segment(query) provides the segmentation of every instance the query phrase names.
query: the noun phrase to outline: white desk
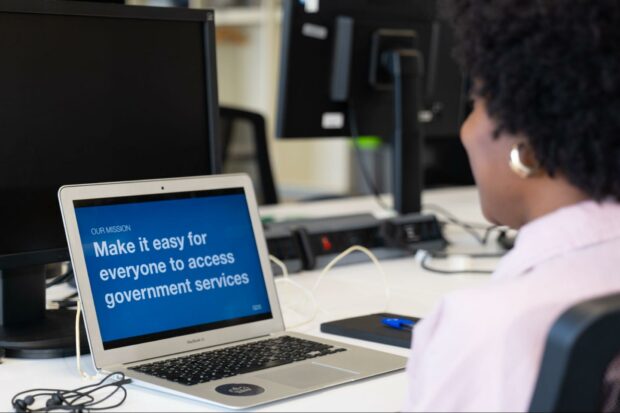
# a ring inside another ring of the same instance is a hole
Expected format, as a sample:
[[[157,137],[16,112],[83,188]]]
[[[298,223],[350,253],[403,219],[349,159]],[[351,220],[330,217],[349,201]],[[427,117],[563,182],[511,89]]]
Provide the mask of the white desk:
[[[360,264],[335,268],[323,281],[317,291],[317,299],[324,311],[312,322],[296,330],[320,336],[319,327],[321,322],[350,316],[361,315],[386,310],[381,278],[372,264]],[[400,372],[299,397],[261,407],[258,411],[400,411],[407,386],[405,374]],[[411,258],[386,261],[382,264],[388,276],[393,296],[388,310],[397,313],[424,316],[436,305],[443,295],[453,290],[477,286],[487,281],[488,277],[477,275],[469,276],[465,275],[445,276],[426,272]],[[7,359],[0,367],[0,411],[11,411],[10,398],[19,391],[35,387],[74,388],[86,384],[76,372],[74,356],[62,359],[46,360],[25,360]],[[386,214],[371,197],[308,204],[288,205],[264,208],[262,213],[276,217],[309,217],[367,212],[373,212],[380,216]],[[216,411],[211,405],[129,385],[127,402],[115,411]],[[471,188],[430,191],[424,194],[424,202],[442,206],[465,221],[484,222],[479,210],[477,192]],[[299,304],[304,294],[286,285],[278,286],[285,319],[289,325],[297,322],[304,316],[289,308],[289,304]],[[455,228],[449,227],[446,236],[454,243],[450,249],[460,251],[480,251],[482,247],[470,236]],[[333,339],[407,356],[409,350],[329,335]],[[295,280],[310,289],[316,281],[319,271],[293,274]],[[83,365],[93,373],[89,356],[83,356]],[[493,266],[496,262],[480,262],[480,268]]]

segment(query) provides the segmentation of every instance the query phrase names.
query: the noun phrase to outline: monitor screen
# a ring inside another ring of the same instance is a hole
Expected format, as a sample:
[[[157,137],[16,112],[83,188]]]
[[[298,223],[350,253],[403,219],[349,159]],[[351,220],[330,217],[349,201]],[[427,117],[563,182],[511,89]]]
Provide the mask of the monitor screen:
[[[4,157],[0,165],[0,260],[14,254],[29,254],[57,249],[67,250],[56,194],[59,187],[68,184],[160,178],[211,174],[215,169],[211,149],[217,109],[217,91],[213,89],[214,65],[211,13],[206,11],[144,8],[115,5],[50,2],[13,2],[2,0],[0,4],[0,150]]]
[[[271,319],[272,315],[244,189],[232,189],[82,201],[74,202],[79,231],[104,349],[110,349],[263,320]]]

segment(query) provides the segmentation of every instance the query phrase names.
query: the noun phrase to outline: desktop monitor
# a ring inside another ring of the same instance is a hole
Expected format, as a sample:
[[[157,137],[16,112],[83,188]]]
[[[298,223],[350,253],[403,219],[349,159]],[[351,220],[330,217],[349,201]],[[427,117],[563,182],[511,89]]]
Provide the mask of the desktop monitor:
[[[0,347],[15,349],[28,342],[30,356],[58,355],[55,349],[45,337],[33,344],[28,331],[54,331],[65,324],[64,319],[46,327],[45,322],[58,317],[61,312],[44,312],[45,288],[43,273],[45,264],[69,260],[56,191],[61,185],[201,175],[219,172],[217,77],[216,73],[213,11],[128,6],[111,4],[33,0],[0,0],[0,152],[4,155],[0,167],[0,229]]]
[[[463,79],[457,63],[452,58],[452,33],[447,23],[438,17],[437,0],[283,0],[284,8],[280,83],[276,134],[283,138],[362,136],[378,136],[406,151],[394,164],[403,163],[406,169],[421,153],[420,133],[427,137],[457,137],[464,114],[465,105]],[[390,50],[400,51],[402,56],[415,53],[416,63],[401,71],[407,76],[407,70],[416,72],[414,80],[401,79],[402,94],[400,103],[396,102],[398,82],[391,78],[384,64]],[[417,134],[418,144],[402,147],[395,139],[395,130]],[[421,174],[410,168],[396,185],[408,188],[408,181],[417,180],[412,175]],[[403,205],[404,212],[415,212],[416,205]],[[406,124],[419,121],[414,114],[420,112],[419,125]],[[420,184],[413,183],[414,191],[419,189]],[[394,175],[403,175],[402,171],[395,171]],[[351,117],[354,113],[356,121],[352,124]]]

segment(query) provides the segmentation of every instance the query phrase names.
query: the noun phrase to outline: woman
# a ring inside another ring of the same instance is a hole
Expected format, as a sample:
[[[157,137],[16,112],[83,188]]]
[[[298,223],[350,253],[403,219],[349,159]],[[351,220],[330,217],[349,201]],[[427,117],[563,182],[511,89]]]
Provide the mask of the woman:
[[[500,262],[491,282],[483,288],[452,293],[415,329],[412,355],[407,369],[410,379],[406,410],[441,411],[527,411],[531,399],[548,331],[560,314],[580,301],[620,291],[620,0],[447,0],[457,37],[457,57],[473,81],[473,110],[460,131],[479,189],[483,212],[491,222],[521,229],[514,250]]]

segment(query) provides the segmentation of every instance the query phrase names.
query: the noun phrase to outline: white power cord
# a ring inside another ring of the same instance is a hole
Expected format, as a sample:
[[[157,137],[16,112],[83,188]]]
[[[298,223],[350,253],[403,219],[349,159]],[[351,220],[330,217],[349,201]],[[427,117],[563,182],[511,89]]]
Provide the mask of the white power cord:
[[[304,321],[287,327],[287,329],[294,329],[309,323],[315,319],[319,309],[318,303],[317,303],[313,292],[303,286],[290,278],[288,270],[285,264],[275,256],[271,255],[269,257],[271,261],[277,265],[281,270],[283,274],[283,277],[279,279],[275,279],[277,284],[287,283],[302,291],[309,299],[313,306],[313,312],[309,319]]]
[[[297,328],[314,321],[316,317],[321,309],[316,299],[316,291],[326,275],[331,271],[336,264],[349,255],[355,252],[361,252],[367,255],[375,265],[383,280],[384,284],[384,291],[386,299],[385,311],[388,311],[391,300],[391,291],[389,285],[387,276],[376,256],[367,248],[360,246],[352,246],[334,258],[321,272],[316,282],[311,290],[290,279],[288,271],[285,264],[277,258],[271,255],[270,260],[280,267],[283,273],[283,278],[275,282],[288,283],[303,291],[309,298],[313,305],[312,315],[306,320],[300,323],[291,326],[287,326],[287,329]]]
[[[354,252],[361,252],[367,255],[375,265],[383,279],[386,299],[386,311],[389,306],[391,299],[391,292],[386,274],[376,256],[368,248],[361,246],[352,246],[338,255],[323,269],[312,290],[313,294],[315,292],[326,274],[337,264],[343,259]]]
[[[76,351],[76,364],[77,370],[80,376],[84,379],[92,381],[99,379],[97,376],[92,376],[83,371],[81,367],[81,340],[80,329],[81,307],[81,302],[78,298],[77,302],[77,306],[75,322]]]

